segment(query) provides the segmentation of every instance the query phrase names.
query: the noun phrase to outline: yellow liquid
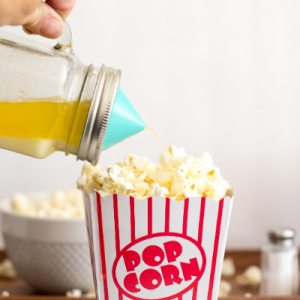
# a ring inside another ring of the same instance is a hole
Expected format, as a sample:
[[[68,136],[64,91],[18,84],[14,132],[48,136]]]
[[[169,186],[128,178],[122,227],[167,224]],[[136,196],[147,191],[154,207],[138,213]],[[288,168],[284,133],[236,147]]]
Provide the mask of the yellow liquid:
[[[57,150],[65,151],[67,144],[70,146],[72,153],[78,151],[81,139],[90,105],[90,100],[82,101],[66,102],[58,98],[52,98],[38,99],[33,101],[13,102],[0,102],[0,147],[9,150],[35,157],[42,158],[46,157]]]
[[[158,135],[153,129],[148,126],[145,126],[145,129],[151,132],[157,140],[161,146],[164,152],[165,150],[166,152],[166,149],[162,141]]]
[[[156,132],[151,128],[149,126],[145,126],[145,129],[151,132],[157,140],[161,146],[164,152],[167,151],[162,141]],[[168,162],[172,173],[174,178],[174,181],[176,185],[178,190],[179,190],[179,185],[177,181],[175,172],[172,165],[171,158]]]

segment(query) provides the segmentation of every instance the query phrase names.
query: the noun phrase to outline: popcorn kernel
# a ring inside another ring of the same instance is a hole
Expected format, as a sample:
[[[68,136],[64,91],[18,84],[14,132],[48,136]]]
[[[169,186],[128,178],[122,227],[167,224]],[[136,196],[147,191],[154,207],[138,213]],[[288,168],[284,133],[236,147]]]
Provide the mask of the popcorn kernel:
[[[201,154],[200,158],[195,158],[187,154],[184,149],[171,145],[168,149],[160,154],[158,167],[147,158],[134,155],[129,155],[123,160],[114,165],[107,168],[107,172],[103,172],[101,167],[95,167],[89,166],[87,162],[83,168],[82,175],[77,182],[78,188],[83,190],[87,195],[93,190],[97,191],[104,197],[116,193],[124,194],[132,196],[138,199],[142,199],[147,197],[158,196],[169,197],[181,201],[189,197],[204,196],[218,201],[226,196],[230,188],[229,184],[223,178],[218,168],[214,167],[212,158],[210,154],[206,153]],[[87,175],[84,178],[83,174]]]

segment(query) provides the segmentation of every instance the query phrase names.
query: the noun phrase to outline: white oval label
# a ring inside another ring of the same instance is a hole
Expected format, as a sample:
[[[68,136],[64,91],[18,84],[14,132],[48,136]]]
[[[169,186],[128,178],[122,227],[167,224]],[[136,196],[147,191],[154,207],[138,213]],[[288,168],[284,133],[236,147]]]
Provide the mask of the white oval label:
[[[121,291],[131,299],[140,300],[154,299],[159,300],[164,300],[173,299],[185,293],[198,284],[198,282],[202,276],[205,269],[206,259],[203,248],[193,239],[187,236],[175,233],[160,233],[138,239],[124,248],[116,259],[113,266],[113,278],[116,285]]]

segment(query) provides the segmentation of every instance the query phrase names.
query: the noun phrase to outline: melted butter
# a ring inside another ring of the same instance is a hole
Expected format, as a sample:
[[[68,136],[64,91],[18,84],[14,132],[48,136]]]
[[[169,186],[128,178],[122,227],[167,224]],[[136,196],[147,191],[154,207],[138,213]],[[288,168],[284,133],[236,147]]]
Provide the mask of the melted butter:
[[[151,132],[157,140],[161,146],[164,152],[168,151],[165,147],[162,141],[158,135],[153,129],[148,126],[145,126],[145,129]],[[180,191],[178,181],[177,183],[176,177],[175,170],[174,172],[173,166],[171,161],[171,157],[168,162],[174,179],[175,185],[176,183],[177,191]]]
[[[151,132],[157,140],[161,146],[163,150],[163,151],[167,151],[162,141],[158,135],[153,129],[148,126],[145,126],[145,129]],[[171,165],[171,160],[170,163]]]
[[[28,155],[39,158],[45,158],[56,150],[64,151],[68,143],[72,153],[78,151],[90,105],[90,101],[75,101],[69,102],[57,97],[52,98],[34,99],[30,99],[20,102],[14,102],[4,101],[0,102],[0,146],[1,148]]]

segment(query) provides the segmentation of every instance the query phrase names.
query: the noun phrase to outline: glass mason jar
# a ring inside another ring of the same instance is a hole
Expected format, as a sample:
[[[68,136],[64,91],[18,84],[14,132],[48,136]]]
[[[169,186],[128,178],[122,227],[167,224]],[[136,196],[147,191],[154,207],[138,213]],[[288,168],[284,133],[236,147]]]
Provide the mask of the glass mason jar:
[[[103,145],[108,123],[117,93],[121,93],[119,86],[121,71],[105,67],[97,68],[92,65],[86,66],[82,64],[72,50],[72,42],[70,26],[66,22],[64,33],[55,47],[51,47],[0,31],[0,148],[5,149],[38,158],[44,158],[56,151],[64,151],[67,155],[71,153],[81,160],[87,160],[95,165],[98,161]]]

